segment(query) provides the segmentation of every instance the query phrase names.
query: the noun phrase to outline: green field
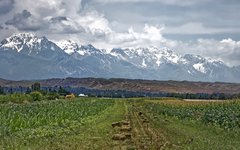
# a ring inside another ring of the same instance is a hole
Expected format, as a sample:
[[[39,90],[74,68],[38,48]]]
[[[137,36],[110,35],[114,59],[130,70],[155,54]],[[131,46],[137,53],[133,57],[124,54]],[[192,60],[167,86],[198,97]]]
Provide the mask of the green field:
[[[123,99],[91,98],[77,98],[69,100],[46,100],[33,102],[17,103],[9,102],[0,104],[0,149],[81,149],[154,149],[213,149],[220,150],[229,149],[239,149],[240,145],[239,139],[240,135],[240,101],[211,102],[203,101],[191,102],[174,99],[143,98]]]

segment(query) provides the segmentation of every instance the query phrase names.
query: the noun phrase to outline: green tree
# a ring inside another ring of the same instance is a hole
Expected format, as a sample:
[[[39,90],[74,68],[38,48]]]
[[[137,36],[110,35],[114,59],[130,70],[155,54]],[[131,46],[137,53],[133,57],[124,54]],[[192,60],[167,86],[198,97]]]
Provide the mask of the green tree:
[[[59,95],[65,95],[63,96],[70,94],[70,92],[69,92],[60,86],[58,91]]]
[[[0,86],[0,95],[4,95],[5,93],[3,87]]]
[[[32,87],[32,91],[40,91],[40,87],[41,89],[40,83],[37,82],[33,84]]]
[[[26,94],[30,94],[31,93],[31,89],[28,87],[26,91]]]
[[[12,86],[9,90],[9,93],[12,94],[13,94],[13,90]]]

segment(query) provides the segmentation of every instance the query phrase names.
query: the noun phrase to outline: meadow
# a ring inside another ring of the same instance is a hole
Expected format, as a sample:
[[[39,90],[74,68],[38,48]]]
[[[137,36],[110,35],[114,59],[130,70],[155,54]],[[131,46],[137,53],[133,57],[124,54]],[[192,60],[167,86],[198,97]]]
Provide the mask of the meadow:
[[[76,98],[72,99],[48,100],[44,99],[40,101],[22,101],[22,103],[11,101],[0,104],[0,149],[238,149],[240,146],[239,140],[240,134],[240,103],[238,100],[224,101],[187,101],[176,99],[166,98],[140,98],[122,99],[100,98]]]

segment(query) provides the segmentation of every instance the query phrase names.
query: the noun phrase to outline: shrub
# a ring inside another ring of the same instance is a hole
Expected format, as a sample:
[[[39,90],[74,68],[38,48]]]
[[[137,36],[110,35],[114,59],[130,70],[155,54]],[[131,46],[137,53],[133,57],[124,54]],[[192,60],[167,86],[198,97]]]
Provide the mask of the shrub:
[[[54,100],[59,99],[59,94],[57,93],[51,92],[53,93],[48,93],[46,96],[47,100]]]
[[[17,93],[13,93],[15,94],[7,95],[1,95],[0,98],[0,103],[5,103],[9,102],[18,103],[23,103],[25,101],[31,101],[31,97],[29,95]]]
[[[30,93],[30,95],[33,101],[39,101],[43,100],[43,95],[39,92],[35,91],[35,92]]]

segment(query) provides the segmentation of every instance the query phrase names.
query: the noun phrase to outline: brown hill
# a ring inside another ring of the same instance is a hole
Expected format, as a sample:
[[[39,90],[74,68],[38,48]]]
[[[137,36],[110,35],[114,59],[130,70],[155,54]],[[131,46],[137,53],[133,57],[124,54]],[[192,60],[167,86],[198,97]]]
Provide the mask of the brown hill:
[[[154,80],[122,79],[112,79],[90,78],[67,78],[65,79],[49,79],[45,80],[25,81],[12,81],[8,80],[0,79],[0,86],[4,86],[11,87],[18,86],[29,87],[35,82],[40,82],[42,86],[50,87],[59,86],[83,87],[88,88],[94,89],[115,90],[139,91],[144,92],[160,92],[183,93],[228,93],[232,94],[236,93],[240,93],[240,83],[222,83],[200,82],[178,81],[158,81]]]

